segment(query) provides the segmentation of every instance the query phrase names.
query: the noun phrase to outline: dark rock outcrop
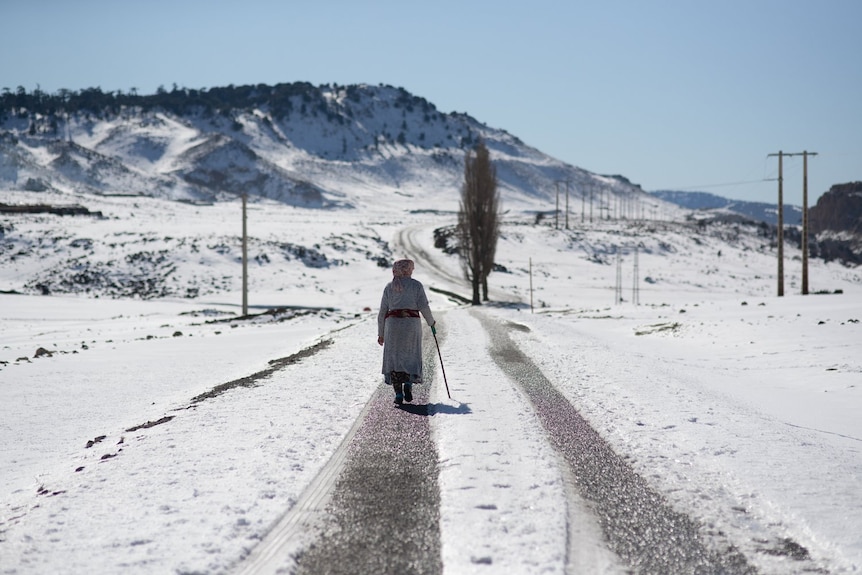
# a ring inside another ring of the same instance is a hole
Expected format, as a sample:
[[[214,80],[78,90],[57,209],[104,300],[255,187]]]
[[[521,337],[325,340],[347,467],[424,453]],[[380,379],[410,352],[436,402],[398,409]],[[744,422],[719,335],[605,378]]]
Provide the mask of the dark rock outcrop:
[[[833,185],[830,190],[818,199],[817,204],[809,210],[809,223],[811,235],[816,238],[812,250],[812,255],[828,260],[838,260],[848,264],[862,264],[862,181]]]
[[[829,191],[822,195],[817,202],[809,211],[809,222],[811,233],[816,234],[826,231],[839,232],[848,232],[858,235],[862,235],[862,181],[833,185]]]

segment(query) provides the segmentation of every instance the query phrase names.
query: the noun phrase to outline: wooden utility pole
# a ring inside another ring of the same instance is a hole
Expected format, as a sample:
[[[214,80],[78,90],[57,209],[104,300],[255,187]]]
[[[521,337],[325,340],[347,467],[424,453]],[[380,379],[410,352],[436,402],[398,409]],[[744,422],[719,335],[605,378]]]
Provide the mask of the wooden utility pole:
[[[777,156],[779,161],[778,180],[778,297],[784,296],[783,249],[783,157],[803,156],[804,167],[803,174],[803,205],[802,254],[802,295],[808,295],[808,219],[807,196],[807,157],[817,155],[817,152],[785,153],[780,151],[776,154],[769,154],[768,157]]]
[[[565,227],[568,231],[569,227],[569,180],[565,180],[566,188],[566,195],[565,208],[566,212],[565,217]]]
[[[248,272],[247,241],[247,193],[243,193],[242,196],[242,316],[248,316]]]
[[[556,197],[555,220],[555,229],[559,229],[559,185],[558,187],[559,181],[555,181]]]
[[[803,222],[801,248],[802,248],[802,294],[806,296],[809,292],[808,277],[808,204],[807,181],[807,164],[808,154],[806,150],[803,153]]]
[[[581,223],[584,223],[584,214],[587,212],[585,207],[587,199],[587,194],[584,190],[584,184],[581,184]]]
[[[564,219],[565,225],[565,229],[569,229],[569,188],[570,180],[555,180],[555,186],[557,190],[558,204],[559,207],[559,183],[565,183],[566,187],[565,204],[565,215]]]
[[[804,151],[803,154],[803,220],[802,243],[802,294],[806,296],[809,292],[808,267],[809,252],[808,239],[809,228],[808,207],[808,178],[807,161],[809,155],[817,155],[817,153]]]
[[[783,263],[784,263],[783,252],[783,160],[784,152],[780,151],[776,154],[769,154],[768,157],[778,156],[778,220],[777,224],[778,264],[777,293],[778,297],[784,296],[784,274]]]

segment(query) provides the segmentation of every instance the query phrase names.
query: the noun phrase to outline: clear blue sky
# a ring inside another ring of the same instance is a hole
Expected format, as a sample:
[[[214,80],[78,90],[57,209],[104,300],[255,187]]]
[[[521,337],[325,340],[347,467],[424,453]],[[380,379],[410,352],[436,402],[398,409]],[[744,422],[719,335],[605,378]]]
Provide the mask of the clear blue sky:
[[[776,201],[777,187],[777,163],[768,153],[813,151],[820,155],[809,159],[809,194],[812,202],[833,184],[862,179],[862,0],[604,0],[456,1],[412,2],[408,0],[146,0],[0,0],[0,88],[54,91],[99,87],[105,91],[137,89],[140,94],[154,93],[159,86],[192,88],[284,82],[391,84],[428,99],[444,112],[466,112],[490,126],[504,129],[544,152],[590,171],[623,175],[647,189],[699,189],[742,200]],[[802,203],[802,158],[785,159],[785,200]]]

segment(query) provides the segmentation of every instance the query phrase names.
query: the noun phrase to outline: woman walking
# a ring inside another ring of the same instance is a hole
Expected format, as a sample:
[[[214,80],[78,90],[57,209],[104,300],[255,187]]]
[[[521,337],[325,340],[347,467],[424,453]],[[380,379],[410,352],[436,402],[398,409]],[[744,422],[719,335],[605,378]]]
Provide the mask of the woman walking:
[[[384,346],[382,370],[386,383],[393,386],[396,404],[412,401],[412,384],[422,382],[422,335],[420,313],[436,335],[435,323],[423,285],[411,277],[414,269],[414,261],[406,259],[394,262],[392,270],[394,278],[384,289],[378,316],[378,344]]]

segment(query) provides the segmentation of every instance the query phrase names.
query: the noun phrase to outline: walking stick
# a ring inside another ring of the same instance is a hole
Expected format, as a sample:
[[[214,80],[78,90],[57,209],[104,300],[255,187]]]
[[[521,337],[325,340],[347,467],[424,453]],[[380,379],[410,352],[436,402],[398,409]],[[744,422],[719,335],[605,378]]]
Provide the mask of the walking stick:
[[[435,331],[432,326],[432,334],[434,338],[437,349],[440,362],[441,368],[443,374],[445,386],[446,386],[447,395],[451,400],[451,396],[449,390],[444,367],[442,357],[439,346],[439,343],[436,337],[436,330]]]

